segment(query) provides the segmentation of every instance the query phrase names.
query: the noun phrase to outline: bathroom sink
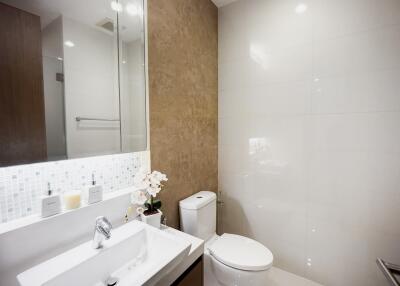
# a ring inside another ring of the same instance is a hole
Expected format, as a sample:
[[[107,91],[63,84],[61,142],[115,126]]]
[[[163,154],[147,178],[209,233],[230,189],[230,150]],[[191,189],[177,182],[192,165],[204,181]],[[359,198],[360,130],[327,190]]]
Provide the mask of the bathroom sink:
[[[189,252],[191,246],[189,242],[180,239],[168,233],[150,226],[139,221],[133,221],[114,230],[110,239],[104,242],[103,249],[93,249],[91,240],[82,244],[34,267],[18,275],[18,280],[22,286],[68,286],[72,285],[79,286],[106,286],[106,281],[111,277],[116,277],[119,281],[116,285],[120,286],[147,285],[153,285],[166,274],[175,268]]]

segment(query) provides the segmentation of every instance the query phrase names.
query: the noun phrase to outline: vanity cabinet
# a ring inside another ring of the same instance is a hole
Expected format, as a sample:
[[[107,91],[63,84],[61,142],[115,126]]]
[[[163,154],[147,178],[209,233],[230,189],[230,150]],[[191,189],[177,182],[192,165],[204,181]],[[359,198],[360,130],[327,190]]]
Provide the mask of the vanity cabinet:
[[[174,286],[201,286],[204,284],[203,279],[203,256],[201,256],[171,285]]]

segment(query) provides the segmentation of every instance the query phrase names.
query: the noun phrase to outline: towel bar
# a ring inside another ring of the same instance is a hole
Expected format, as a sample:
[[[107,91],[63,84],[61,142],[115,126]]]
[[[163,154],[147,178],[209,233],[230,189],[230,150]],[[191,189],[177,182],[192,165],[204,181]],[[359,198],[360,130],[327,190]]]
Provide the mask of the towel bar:
[[[396,274],[400,275],[400,266],[390,263],[386,262],[379,258],[377,258],[376,262],[384,274],[387,279],[391,284],[393,286],[400,286],[399,282],[394,275],[395,274]]]

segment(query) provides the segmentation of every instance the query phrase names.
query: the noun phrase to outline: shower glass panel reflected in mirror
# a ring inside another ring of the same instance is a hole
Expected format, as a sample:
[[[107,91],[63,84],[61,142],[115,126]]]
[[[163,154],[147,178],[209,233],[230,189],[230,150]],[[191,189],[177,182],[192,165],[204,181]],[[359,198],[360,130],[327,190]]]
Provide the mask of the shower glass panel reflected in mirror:
[[[144,9],[142,0],[125,0],[119,1],[97,0],[0,0],[1,26],[0,35],[5,41],[1,53],[5,55],[1,75],[0,113],[3,113],[0,134],[2,138],[0,145],[0,166],[9,166],[18,164],[147,150],[146,93],[144,23]]]

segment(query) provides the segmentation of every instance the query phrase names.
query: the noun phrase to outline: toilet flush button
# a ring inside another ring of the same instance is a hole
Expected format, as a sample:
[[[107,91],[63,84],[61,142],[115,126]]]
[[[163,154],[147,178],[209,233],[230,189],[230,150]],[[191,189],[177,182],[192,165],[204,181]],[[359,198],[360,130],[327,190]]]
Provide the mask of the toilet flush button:
[[[179,202],[179,206],[181,209],[192,210],[197,210],[215,201],[216,201],[216,195],[214,192],[202,191],[201,191]]]

